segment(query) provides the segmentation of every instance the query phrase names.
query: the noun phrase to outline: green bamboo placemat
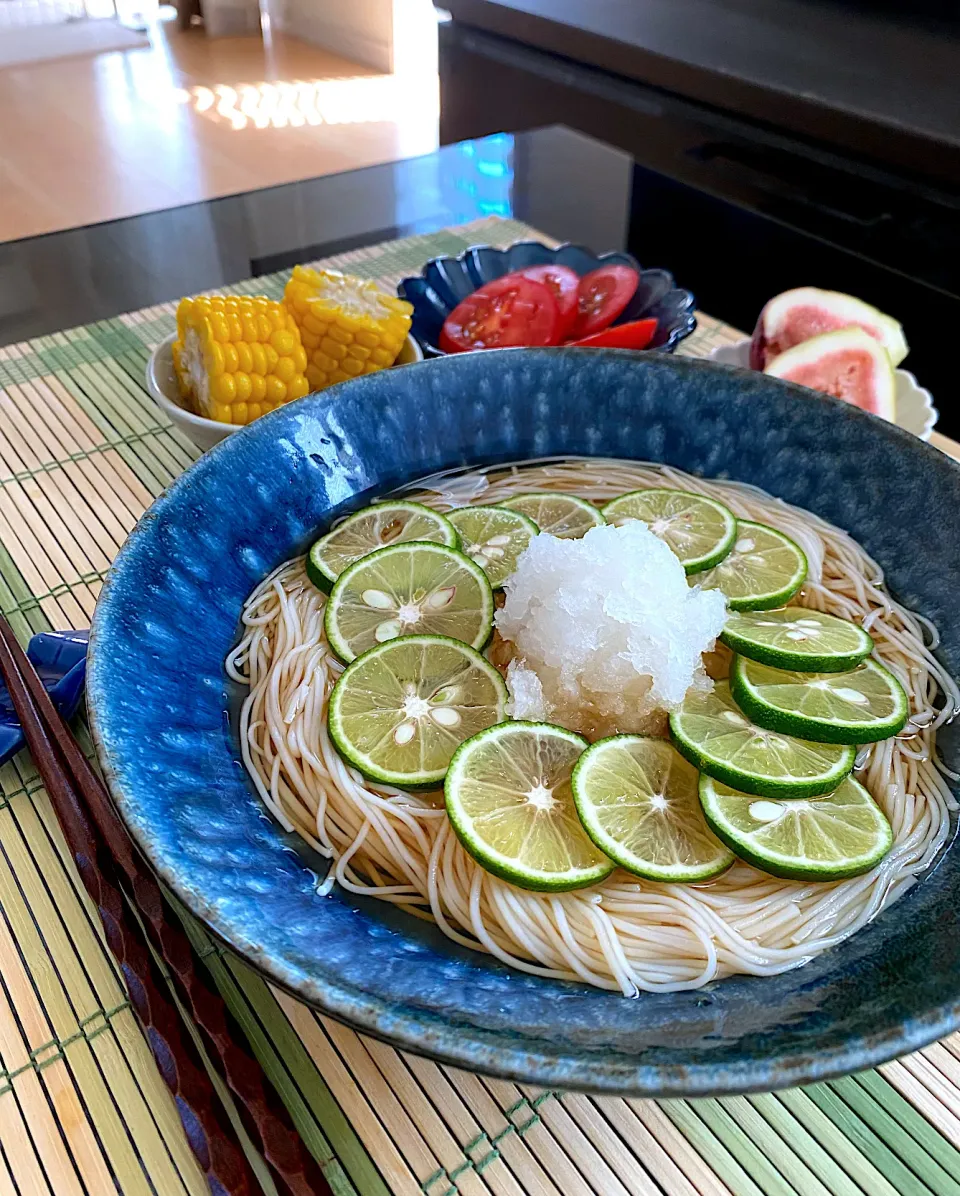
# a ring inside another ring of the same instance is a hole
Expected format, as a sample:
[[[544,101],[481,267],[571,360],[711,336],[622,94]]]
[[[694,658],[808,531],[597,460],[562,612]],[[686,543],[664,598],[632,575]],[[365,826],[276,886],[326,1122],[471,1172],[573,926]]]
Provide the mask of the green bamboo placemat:
[[[873,1072],[786,1093],[713,1100],[628,1100],[541,1091],[441,1066],[363,1038],[274,989],[184,914],[185,925],[338,1196],[930,1196],[960,1196],[960,1035]],[[0,770],[0,1194],[201,1194],[206,1188],[185,1143],[171,1100],[149,1053],[29,758],[25,753]],[[145,507],[197,455],[193,446],[173,430],[142,388],[149,350],[174,328],[172,304],[0,349],[0,607],[23,638],[43,629],[87,626],[109,562]],[[515,221],[494,220],[368,248],[332,259],[340,267],[393,284],[437,253],[456,252],[480,240],[504,246],[533,232]],[[701,313],[700,326],[680,351],[699,356],[741,334]],[[283,274],[231,288],[281,294]]]

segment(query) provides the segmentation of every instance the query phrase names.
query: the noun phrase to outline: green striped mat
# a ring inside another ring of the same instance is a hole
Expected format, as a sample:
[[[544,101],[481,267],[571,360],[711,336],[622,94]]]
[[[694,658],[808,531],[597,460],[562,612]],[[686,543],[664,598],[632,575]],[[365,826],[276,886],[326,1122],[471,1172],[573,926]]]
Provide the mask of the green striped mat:
[[[724,1196],[960,1196],[960,1037],[875,1071],[784,1093],[713,1100],[629,1100],[540,1091],[442,1066],[365,1039],[275,990],[183,913],[189,933],[338,1196]],[[0,1193],[200,1194],[205,1190],[82,887],[68,859],[47,799],[27,755],[0,768]],[[175,327],[172,304],[0,349],[0,607],[24,639],[37,630],[87,626],[109,562],[147,504],[196,457],[196,450],[171,427],[143,390],[143,371],[150,349]],[[343,254],[334,264],[392,284],[438,253],[457,252],[480,239],[504,246],[533,232],[514,221],[494,220]],[[682,351],[699,356],[741,334],[704,315]],[[283,274],[233,287],[280,296]]]

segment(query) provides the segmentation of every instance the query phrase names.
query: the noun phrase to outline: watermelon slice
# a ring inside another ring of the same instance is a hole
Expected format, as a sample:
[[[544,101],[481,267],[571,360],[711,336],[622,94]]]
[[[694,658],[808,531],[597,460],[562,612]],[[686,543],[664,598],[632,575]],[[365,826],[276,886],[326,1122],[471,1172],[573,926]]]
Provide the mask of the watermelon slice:
[[[811,287],[804,287],[785,292],[770,300],[761,312],[751,343],[751,368],[764,370],[774,358],[793,347],[821,334],[854,326],[861,328],[884,346],[894,366],[898,365],[907,354],[908,348],[901,325],[895,320],[853,296]]]
[[[895,419],[895,379],[893,367],[887,352],[880,342],[857,326],[815,336],[789,349],[772,360],[763,372],[830,395],[890,421]]]

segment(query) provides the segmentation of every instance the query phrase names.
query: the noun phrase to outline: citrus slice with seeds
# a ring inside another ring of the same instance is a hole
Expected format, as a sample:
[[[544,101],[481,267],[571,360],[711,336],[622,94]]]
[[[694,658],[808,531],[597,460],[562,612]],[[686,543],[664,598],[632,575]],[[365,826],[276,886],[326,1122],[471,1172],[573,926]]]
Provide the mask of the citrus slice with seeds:
[[[569,494],[545,492],[534,492],[517,495],[497,504],[525,515],[536,523],[540,531],[561,538],[577,539],[594,527],[603,525],[606,521],[599,509],[590,502]]]
[[[558,726],[517,721],[504,723],[481,732],[461,745],[452,759],[445,783],[446,806],[452,827],[467,851],[484,869],[519,887],[543,891],[560,891],[584,887],[604,879],[615,866],[593,843],[579,822],[571,787],[571,772],[587,743],[579,736]]]
[[[852,777],[845,778],[835,790],[822,796],[781,802],[740,792],[703,775],[700,782],[700,795],[704,816],[715,833],[736,855],[762,871],[781,878],[817,881],[834,881],[862,874],[875,867],[891,848],[893,841],[891,826],[867,790]]]
[[[690,690],[680,708],[670,714],[670,731],[677,749],[700,771],[747,793],[784,799],[814,796],[832,791],[853,768],[855,753],[854,747],[814,742],[761,728],[750,721],[737,707],[727,682],[719,680],[711,691]]]
[[[492,586],[497,589],[514,572],[518,558],[539,530],[535,522],[523,513],[494,506],[469,506],[450,512],[448,517],[461,539],[462,551],[484,570]]]
[[[324,627],[330,645],[342,661],[349,662],[377,644],[409,634],[435,634],[460,640],[476,648],[484,647],[492,632],[494,601],[490,584],[482,568],[457,550],[433,543],[413,542],[385,547],[353,563],[340,574],[330,593],[325,612]]]
[[[715,567],[692,577],[690,582],[704,589],[718,589],[726,596],[729,610],[766,610],[782,606],[800,590],[807,575],[807,560],[799,546],[775,529],[751,521],[738,520],[735,540],[729,554]]]
[[[371,506],[355,513],[313,544],[306,558],[306,569],[311,581],[324,592],[329,592],[336,579],[347,566],[377,550],[399,542],[422,541],[439,543],[454,548],[460,547],[456,532],[447,518],[425,506],[414,502],[396,501]]]
[[[863,744],[889,738],[902,730],[908,718],[909,704],[903,688],[891,672],[872,659],[867,659],[854,669],[843,673],[817,673],[780,670],[739,656],[732,661],[730,676],[731,694],[742,710],[758,725],[775,731],[827,743]]]
[[[720,640],[739,655],[776,668],[816,672],[845,672],[855,667],[871,654],[874,644],[871,636],[855,623],[818,611],[795,606],[768,611],[730,611]]]
[[[623,868],[646,879],[664,882],[696,882],[713,878],[732,864],[735,856],[717,839],[704,820],[698,793],[699,773],[671,744],[661,739],[621,734],[592,744],[577,761],[572,778],[574,800],[583,826],[596,845]]]
[[[400,786],[433,786],[443,779],[453,754],[464,740],[503,720],[508,693],[500,673],[475,650],[458,641],[439,636],[419,635],[392,640],[372,649],[351,663],[335,684],[328,704],[328,729],[339,754],[373,780]]]
[[[729,552],[735,540],[737,522],[733,513],[720,503],[696,494],[670,489],[652,488],[632,492],[619,497],[602,507],[606,522],[618,525],[632,519],[643,521],[651,531],[668,545],[684,566],[689,575],[717,565]]]

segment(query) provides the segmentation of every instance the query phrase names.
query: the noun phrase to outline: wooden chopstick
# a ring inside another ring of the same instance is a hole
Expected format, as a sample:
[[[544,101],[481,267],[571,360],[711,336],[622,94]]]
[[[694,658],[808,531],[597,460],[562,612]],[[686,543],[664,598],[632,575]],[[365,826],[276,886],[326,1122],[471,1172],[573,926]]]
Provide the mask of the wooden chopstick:
[[[119,887],[112,881],[110,863],[87,821],[83,807],[44,728],[8,638],[9,627],[4,619],[0,631],[0,668],[27,742],[83,881],[100,914],[108,943],[118,962],[129,992],[131,1003],[144,1028],[145,1036],[175,1101],[192,1150],[214,1193],[249,1196],[262,1192],[190,1039],[160,978],[141,935],[133,929],[134,924]]]
[[[166,964],[178,995],[192,1014],[208,1052],[234,1096],[245,1128],[268,1164],[280,1196],[329,1196],[331,1189],[321,1169],[302,1142],[283,1103],[268,1082],[221,997],[198,965],[186,934],[153,875],[136,850],[101,781],[84,756],[6,620],[0,614],[0,666],[28,744],[85,885],[101,914],[109,943],[121,964],[135,1010],[140,1016],[164,1078],[178,1102],[185,1098],[203,1131],[204,1141],[194,1142],[193,1124],[181,1114],[187,1134],[214,1192],[242,1196],[262,1191],[236,1141],[208,1077],[196,1057],[189,1033],[182,1029],[175,1003],[158,987],[140,925],[125,907],[119,879],[140,914],[147,939]],[[158,1028],[167,1043],[154,1044]]]

